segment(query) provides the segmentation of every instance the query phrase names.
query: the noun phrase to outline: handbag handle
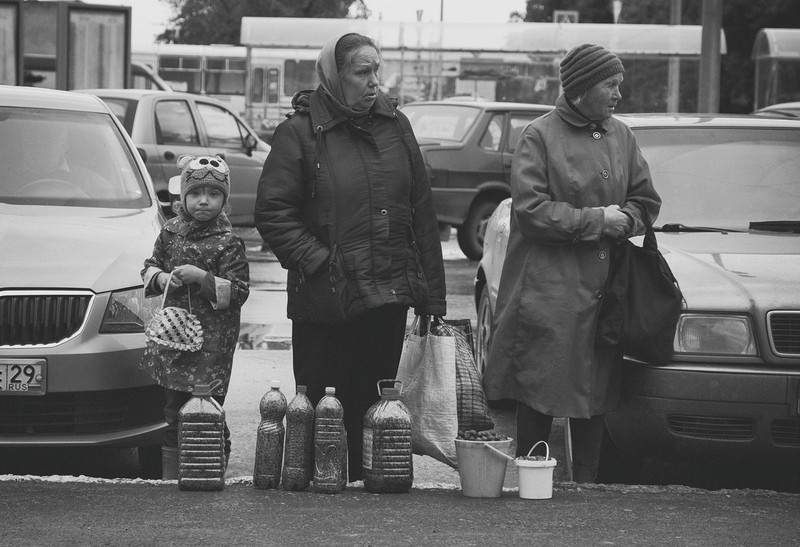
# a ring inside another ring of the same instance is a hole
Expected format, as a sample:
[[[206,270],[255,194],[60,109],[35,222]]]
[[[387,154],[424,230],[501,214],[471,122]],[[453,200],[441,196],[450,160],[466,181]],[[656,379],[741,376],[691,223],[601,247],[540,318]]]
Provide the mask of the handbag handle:
[[[174,273],[174,269],[173,271],[168,273],[168,279],[164,288],[162,298],[161,305],[161,309],[164,309],[166,300],[168,293],[170,285]],[[186,284],[188,300],[188,310],[190,314],[192,313],[191,300],[191,296],[190,285]]]

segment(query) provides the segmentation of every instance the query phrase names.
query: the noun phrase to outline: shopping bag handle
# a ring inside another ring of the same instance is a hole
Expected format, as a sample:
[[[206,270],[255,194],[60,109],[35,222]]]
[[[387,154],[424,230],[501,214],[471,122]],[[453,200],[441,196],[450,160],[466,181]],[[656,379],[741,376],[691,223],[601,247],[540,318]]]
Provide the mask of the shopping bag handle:
[[[382,379],[376,383],[378,391],[378,396],[382,396],[381,386],[382,384],[391,382],[394,385],[391,387],[399,388],[399,393],[403,393],[402,392],[403,381],[396,379]]]
[[[170,285],[174,273],[174,269],[173,271],[168,273],[168,279],[163,291],[162,299],[161,304],[161,309],[164,309],[166,300],[168,293]],[[190,284],[185,284],[187,289],[188,303],[188,310],[190,314],[192,313]]]

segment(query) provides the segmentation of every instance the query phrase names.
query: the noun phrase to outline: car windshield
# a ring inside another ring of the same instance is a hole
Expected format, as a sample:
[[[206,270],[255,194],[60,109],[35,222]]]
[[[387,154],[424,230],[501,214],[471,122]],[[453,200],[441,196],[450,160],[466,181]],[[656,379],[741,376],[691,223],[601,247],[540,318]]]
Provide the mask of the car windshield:
[[[650,166],[655,186],[662,199],[662,207],[656,226],[675,223],[687,226],[698,226],[747,231],[751,222],[779,221],[800,222],[800,130],[703,127],[672,130],[656,129],[636,129],[637,140]]]
[[[0,107],[0,202],[12,204],[116,208],[143,208],[151,204],[144,180],[125,141],[110,115],[101,113],[67,112],[44,109]]]
[[[409,119],[415,135],[418,140],[431,139],[453,141],[461,141],[475,122],[480,112],[480,108],[464,105],[416,105],[412,104],[403,105],[402,110]]]

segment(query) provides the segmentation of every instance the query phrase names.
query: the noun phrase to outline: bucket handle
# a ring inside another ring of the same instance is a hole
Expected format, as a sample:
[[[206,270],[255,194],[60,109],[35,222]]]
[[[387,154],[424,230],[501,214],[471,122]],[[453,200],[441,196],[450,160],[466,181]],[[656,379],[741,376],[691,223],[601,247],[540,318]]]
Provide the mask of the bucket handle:
[[[484,447],[488,448],[494,452],[507,459],[507,460],[514,461],[514,459],[503,452],[490,445],[489,443],[485,442],[483,444]]]
[[[382,396],[381,385],[385,383],[392,382],[393,386],[391,387],[399,388],[399,392],[402,393],[402,387],[403,381],[396,379],[383,379],[376,382],[379,397]]]
[[[546,453],[545,460],[550,460],[549,451],[549,446],[547,442],[542,440],[540,440],[533,445],[529,451],[526,457],[530,457],[533,451],[539,444],[544,443],[544,444],[546,448]]]

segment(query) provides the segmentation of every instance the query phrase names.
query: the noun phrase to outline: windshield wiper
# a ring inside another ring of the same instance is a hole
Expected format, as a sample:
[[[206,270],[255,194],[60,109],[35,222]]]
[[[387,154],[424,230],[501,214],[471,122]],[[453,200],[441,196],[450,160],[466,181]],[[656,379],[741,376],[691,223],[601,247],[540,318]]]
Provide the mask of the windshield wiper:
[[[742,230],[733,230],[714,227],[696,226],[689,226],[679,223],[666,223],[661,226],[660,230],[663,232],[716,232],[720,233],[739,232]]]
[[[761,221],[757,222],[752,222],[748,225],[751,230],[756,230],[793,233],[800,233],[800,221]]]

